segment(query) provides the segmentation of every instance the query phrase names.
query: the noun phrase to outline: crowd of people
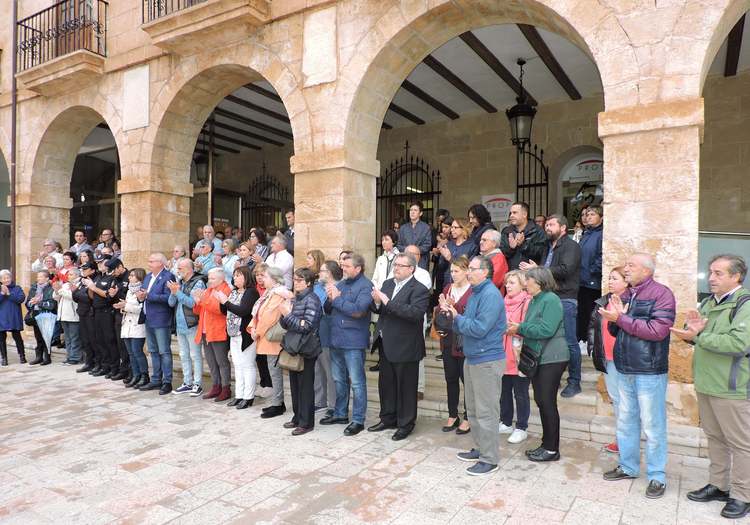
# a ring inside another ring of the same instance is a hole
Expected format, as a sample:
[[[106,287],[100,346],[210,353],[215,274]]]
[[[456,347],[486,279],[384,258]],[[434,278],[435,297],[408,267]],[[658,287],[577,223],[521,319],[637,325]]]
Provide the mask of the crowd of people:
[[[750,458],[747,421],[750,414],[750,307],[741,308],[750,294],[742,285],[748,268],[741,257],[723,254],[711,260],[708,280],[712,293],[681,327],[675,327],[676,307],[672,290],[654,280],[655,262],[651,254],[635,252],[607,275],[608,293],[602,297],[602,208],[592,205],[580,216],[585,229],[577,240],[563,215],[530,218],[528,205],[519,201],[511,207],[508,225],[498,232],[485,206],[473,204],[464,220],[439,209],[434,228],[422,220],[421,203],[410,206],[409,221],[381,234],[382,251],[369,278],[363,255],[344,249],[334,261],[318,250],[307,252],[304,265],[294,269],[294,211],[285,214],[289,228],[269,237],[262,228],[249,229],[246,241],[240,229],[228,227],[220,236],[207,224],[192,247],[175,246],[171,259],[160,253],[150,254],[146,268],[125,268],[112,230],[104,230],[95,248],[87,243],[84,232],[75,232],[76,243],[61,254],[56,242],[48,240],[31,268],[37,274],[28,294],[16,285],[9,270],[0,271],[0,348],[3,366],[7,366],[6,333],[12,333],[22,363],[26,362],[21,332],[24,323],[34,328],[37,356],[28,364],[50,364],[49,340],[35,321],[41,313],[55,313],[65,340],[66,364],[83,364],[75,371],[124,383],[125,388],[196,397],[247,410],[261,394],[266,398],[260,417],[271,418],[285,414],[284,381],[289,381],[293,416],[283,426],[299,436],[319,425],[344,425],[343,435],[393,430],[392,440],[405,440],[414,430],[424,382],[425,338],[437,338],[444,370],[449,416],[441,430],[472,435],[474,446],[457,458],[472,463],[467,474],[482,475],[497,471],[503,434],[511,444],[527,440],[531,387],[542,425],[541,444],[526,451],[529,461],[544,462],[560,460],[560,422],[557,393],[567,368],[567,383],[559,395],[569,398],[580,393],[582,350],[592,356],[595,368],[603,372],[616,417],[616,439],[605,448],[620,455],[617,466],[603,475],[606,481],[639,477],[641,431],[646,435],[647,498],[661,498],[666,488],[667,434],[666,394],[670,335],[695,345],[695,382],[703,427],[709,439],[710,484],[687,495],[694,501],[726,500],[722,516],[739,517],[750,512]],[[379,419],[367,428],[366,351],[378,351]],[[176,335],[183,382],[173,390],[172,335]],[[210,370],[211,388],[203,389],[203,361]],[[459,407],[462,383],[465,403]]]

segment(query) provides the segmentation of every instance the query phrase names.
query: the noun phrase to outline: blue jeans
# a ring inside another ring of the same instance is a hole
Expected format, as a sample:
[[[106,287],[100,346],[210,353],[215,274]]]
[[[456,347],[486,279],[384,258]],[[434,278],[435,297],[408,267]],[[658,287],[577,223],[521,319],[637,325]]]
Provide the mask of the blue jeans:
[[[615,366],[613,361],[608,360],[606,363],[606,367],[605,382],[608,394],[612,401],[615,421],[617,421],[619,410],[619,381],[620,375]]]
[[[171,336],[169,327],[159,328],[152,328],[146,327],[146,340],[152,363],[152,367],[151,384],[164,384],[172,382],[172,357],[170,345]]]
[[[202,384],[202,357],[200,344],[195,343],[195,335],[197,330],[197,326],[189,328],[187,333],[177,333],[178,346],[183,375],[183,384],[190,386]]]
[[[648,479],[666,483],[665,470],[667,459],[666,389],[668,380],[666,374],[653,375],[619,374],[619,411],[617,423],[617,437],[621,469],[629,475],[638,476],[640,469],[640,438],[642,429],[646,436],[645,454]]]
[[[564,312],[564,319],[563,317],[565,337],[569,349],[570,359],[568,369],[568,384],[573,384],[580,387],[581,377],[581,353],[577,338],[577,312],[578,306],[577,299],[561,299]]]
[[[130,364],[133,376],[136,377],[144,374],[148,374],[148,365],[146,357],[143,351],[143,347],[145,342],[145,338],[123,338],[122,340],[130,358]]]
[[[349,385],[350,381],[353,394],[352,414],[351,421],[355,423],[364,424],[366,416],[367,404],[367,394],[365,370],[364,366],[365,360],[365,350],[331,348],[330,352],[333,378],[335,383],[336,397],[334,417],[339,418],[346,418],[348,414],[349,392]]]
[[[62,321],[61,323],[65,337],[67,356],[67,361],[82,362],[80,335],[79,330],[79,322]]]

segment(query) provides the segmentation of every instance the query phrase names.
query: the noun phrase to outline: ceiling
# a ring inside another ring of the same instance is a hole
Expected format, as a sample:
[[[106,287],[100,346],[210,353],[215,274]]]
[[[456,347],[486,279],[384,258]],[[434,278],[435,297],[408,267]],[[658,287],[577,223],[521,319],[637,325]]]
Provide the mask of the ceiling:
[[[727,74],[726,68],[729,62],[730,72],[735,69],[735,74],[750,69],[750,22],[745,15],[739,20],[721,46],[709,70],[709,75],[718,75],[733,76]],[[732,54],[727,53],[732,48]]]

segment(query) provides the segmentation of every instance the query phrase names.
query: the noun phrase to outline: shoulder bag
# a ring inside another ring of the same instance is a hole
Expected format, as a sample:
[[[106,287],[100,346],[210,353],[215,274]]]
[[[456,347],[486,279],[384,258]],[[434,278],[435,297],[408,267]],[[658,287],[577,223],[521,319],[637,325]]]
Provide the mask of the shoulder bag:
[[[282,341],[287,330],[283,328],[279,321],[266,332],[264,337],[267,341],[276,343],[280,343]]]
[[[286,350],[282,349],[278,356],[276,364],[279,368],[292,372],[300,372],[304,370],[304,359],[302,354],[291,355]]]
[[[539,360],[541,356],[541,351],[539,355],[535,354],[526,344],[523,343],[517,366],[519,371],[529,378],[533,378],[537,373],[539,364]]]

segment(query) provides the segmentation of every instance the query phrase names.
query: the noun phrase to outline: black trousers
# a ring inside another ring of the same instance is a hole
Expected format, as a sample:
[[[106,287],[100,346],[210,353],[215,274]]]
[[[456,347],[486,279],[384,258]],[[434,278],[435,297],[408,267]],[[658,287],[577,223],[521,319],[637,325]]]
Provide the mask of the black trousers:
[[[444,346],[442,354],[443,356],[443,364],[447,390],[447,400],[449,417],[454,418],[458,417],[458,407],[460,392],[460,385],[459,380],[462,384],[464,380],[463,365],[464,367],[464,357],[454,357],[451,353],[450,345],[441,345]],[[466,408],[464,403],[463,417],[466,418]]]
[[[36,346],[35,350],[36,358],[39,359],[50,360],[50,350],[47,346],[39,328],[36,322],[33,326],[33,330],[36,341]]]
[[[500,402],[500,414],[501,422],[507,426],[512,426],[514,415],[514,401],[515,399],[516,417],[516,429],[525,430],[528,428],[528,421],[530,413],[530,403],[529,392],[530,378],[517,375],[509,375],[507,374],[502,376],[502,386]]]
[[[561,378],[564,371],[568,364],[567,362],[539,365],[536,375],[531,379],[534,390],[534,399],[539,409],[543,429],[542,442],[542,447],[549,451],[559,451],[560,421],[557,403],[557,396]]]
[[[116,341],[114,330],[114,312],[110,309],[99,309],[94,311],[95,333],[95,341],[98,351],[101,355],[101,367],[106,370],[113,372],[119,371],[119,352]]]
[[[119,356],[119,371],[122,373],[130,373],[130,364],[128,351],[121,337],[122,315],[119,311],[115,311],[114,316],[114,326],[116,342]]]
[[[297,427],[306,428],[314,428],[315,420],[314,414],[315,410],[314,404],[315,398],[314,390],[315,374],[315,364],[318,357],[304,358],[304,369],[300,372],[289,372],[289,378],[293,410],[293,416],[292,421]]]
[[[260,379],[260,386],[266,388],[273,386],[271,377],[268,366],[267,355],[256,355],[256,361],[258,372]]]
[[[93,316],[80,316],[79,330],[81,346],[84,353],[84,361],[86,366],[90,367],[101,366],[101,355],[97,352],[95,340],[96,342],[95,322]]]
[[[601,292],[599,289],[595,289],[580,287],[578,293],[577,338],[578,341],[586,341],[588,337],[588,328],[593,310],[595,301],[601,297]]]
[[[417,395],[419,368],[419,361],[396,363],[389,361],[385,351],[381,351],[378,386],[380,405],[380,421],[386,425],[395,425],[404,432],[411,432],[414,428],[417,415]]]
[[[16,330],[11,330],[9,331],[0,331],[0,354],[7,359],[7,346],[6,341],[7,333],[10,332],[14,341],[16,345],[19,357],[25,355],[24,343],[20,331]]]

